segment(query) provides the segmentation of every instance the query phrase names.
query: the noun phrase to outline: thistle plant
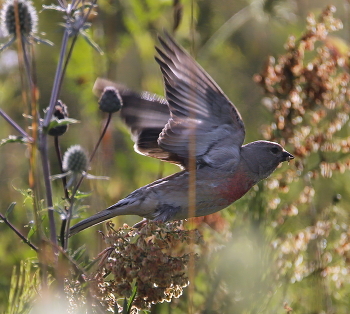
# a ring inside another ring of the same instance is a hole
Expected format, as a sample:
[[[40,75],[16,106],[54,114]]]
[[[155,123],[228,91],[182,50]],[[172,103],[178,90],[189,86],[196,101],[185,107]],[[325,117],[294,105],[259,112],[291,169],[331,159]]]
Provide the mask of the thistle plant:
[[[63,170],[68,173],[73,175],[74,178],[77,174],[81,174],[87,170],[88,162],[87,156],[86,154],[80,145],[74,145],[69,148],[65,153],[63,159]],[[69,183],[68,186],[70,185]]]
[[[29,110],[31,117],[30,135],[22,128],[8,115],[0,108],[0,115],[22,135],[18,137],[11,136],[6,140],[2,141],[2,144],[17,142],[28,145],[30,153],[30,169],[29,182],[34,206],[33,211],[36,224],[32,231],[37,233],[39,240],[43,241],[45,237],[41,223],[43,207],[36,199],[39,194],[38,189],[40,185],[35,181],[38,177],[37,162],[37,150],[41,157],[41,173],[45,188],[45,207],[47,211],[49,220],[50,244],[37,247],[16,228],[11,223],[7,217],[14,208],[14,203],[9,207],[5,215],[1,215],[2,220],[33,249],[37,251],[39,260],[44,266],[45,271],[42,272],[42,280],[43,288],[47,288],[48,273],[46,268],[49,254],[51,264],[57,266],[57,257],[62,249],[58,246],[54,210],[53,194],[51,184],[52,177],[48,152],[48,135],[52,136],[55,142],[57,161],[62,173],[63,187],[65,200],[64,213],[61,228],[61,242],[65,251],[68,245],[68,235],[69,223],[77,196],[79,187],[84,178],[97,178],[87,173],[94,152],[89,159],[80,145],[71,147],[62,158],[58,138],[66,132],[69,124],[78,122],[76,120],[68,118],[67,107],[58,98],[66,70],[78,35],[83,35],[84,39],[88,39],[85,30],[91,25],[85,21],[95,5],[84,1],[74,1],[70,4],[62,2],[55,9],[64,12],[64,32],[60,55],[54,80],[49,107],[45,110],[43,119],[38,108],[38,96],[35,78],[34,47],[27,49],[29,44],[42,42],[49,43],[36,36],[38,23],[38,15],[30,1],[6,1],[1,11],[1,25],[4,35],[9,36],[9,41],[2,46],[0,52],[9,47],[17,38],[22,50],[19,51],[20,63],[25,70],[25,76],[22,80],[24,100],[29,99]],[[65,180],[66,175],[72,175],[67,184]],[[73,38],[68,51],[69,39]],[[95,148],[96,152],[100,139]],[[93,46],[101,52],[97,46]]]
[[[24,44],[31,44],[33,41],[37,43],[44,43],[50,45],[54,45],[50,41],[42,39],[36,36],[38,23],[38,17],[37,12],[33,5],[31,1],[23,0],[7,0],[4,4],[1,13],[0,18],[1,30],[4,36],[5,37],[9,37],[9,41],[0,47],[0,52],[7,48],[19,37]],[[19,24],[16,24],[17,19]]]
[[[119,111],[122,106],[122,99],[117,89],[113,87],[106,87],[103,91],[101,96],[98,102],[99,103],[99,107],[101,111],[109,113],[113,113]]]
[[[56,121],[58,125],[56,126],[52,126],[51,124],[51,128],[47,131],[50,136],[56,136],[54,137],[62,136],[68,129],[68,124],[61,123],[67,120],[64,120],[68,118],[68,112],[67,107],[62,101],[58,100],[53,113],[52,119]],[[59,125],[62,124],[64,125]]]

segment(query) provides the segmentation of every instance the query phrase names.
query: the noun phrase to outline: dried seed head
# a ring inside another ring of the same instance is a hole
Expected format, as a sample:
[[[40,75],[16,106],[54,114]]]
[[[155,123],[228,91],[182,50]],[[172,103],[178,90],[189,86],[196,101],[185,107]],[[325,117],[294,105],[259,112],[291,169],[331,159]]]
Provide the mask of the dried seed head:
[[[180,297],[183,292],[183,288],[189,284],[187,273],[191,253],[188,253],[187,244],[191,237],[196,244],[200,244],[202,237],[198,232],[183,230],[181,225],[177,222],[173,222],[165,224],[150,222],[141,228],[141,230],[131,228],[126,225],[122,228],[115,230],[111,227],[104,239],[111,248],[106,254],[107,258],[101,263],[94,278],[101,278],[98,282],[98,291],[100,289],[101,303],[110,305],[109,300],[106,300],[106,295],[113,295],[116,300],[121,297],[130,296],[132,292],[132,286],[137,284],[137,292],[133,302],[133,306],[139,309],[149,309],[152,304],[166,301],[169,302],[174,298]],[[109,279],[105,278],[106,272],[111,275]]]
[[[109,113],[113,113],[119,111],[123,104],[122,99],[118,90],[113,87],[106,87],[103,92],[98,102],[99,103],[99,107],[101,111]]]
[[[88,159],[86,154],[82,147],[79,145],[72,145],[65,153],[63,159],[63,168],[64,172],[71,171],[74,173],[81,173],[87,170],[88,163]]]
[[[22,36],[28,37],[37,32],[38,16],[36,10],[33,5],[31,1],[22,0],[18,0],[18,12],[20,27],[20,31]],[[4,4],[0,14],[1,18],[1,29],[4,36],[12,36],[16,37],[16,30],[15,7],[15,0],[7,0]]]
[[[68,117],[68,115],[67,106],[60,100],[58,100],[56,104],[55,109],[53,113],[53,119],[62,120]],[[68,129],[68,125],[62,125],[50,129],[48,132],[49,135],[54,136],[60,136],[64,134],[67,130]]]

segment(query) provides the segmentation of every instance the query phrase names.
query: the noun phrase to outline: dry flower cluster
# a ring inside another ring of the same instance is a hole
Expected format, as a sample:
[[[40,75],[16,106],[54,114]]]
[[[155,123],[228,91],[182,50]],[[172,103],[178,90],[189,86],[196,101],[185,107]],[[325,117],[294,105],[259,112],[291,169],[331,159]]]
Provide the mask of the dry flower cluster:
[[[342,29],[342,22],[333,16],[335,9],[332,5],[323,11],[317,21],[311,13],[307,19],[307,30],[298,41],[292,35],[285,46],[286,52],[276,60],[271,56],[262,74],[255,76],[255,81],[263,87],[266,97],[263,101],[264,105],[273,113],[274,119],[273,123],[264,126],[262,131],[265,138],[286,145],[288,149],[297,159],[290,165],[290,169],[267,180],[266,184],[272,195],[269,204],[270,212],[275,214],[272,228],[282,227],[288,220],[293,219],[294,223],[300,225],[300,229],[280,234],[272,244],[276,252],[277,260],[276,276],[287,276],[292,283],[303,280],[312,274],[323,277],[329,276],[335,287],[343,287],[343,282],[350,282],[349,246],[350,242],[347,212],[341,208],[338,195],[322,204],[317,204],[323,196],[317,185],[318,180],[333,180],[333,175],[343,173],[350,168],[350,140],[348,124],[350,109],[349,69],[348,65],[349,51],[347,44],[338,38],[329,36],[330,32]],[[298,197],[291,201],[284,193],[289,192],[292,181],[300,191]],[[326,289],[326,298],[331,299]]]
[[[100,254],[101,260],[98,269],[90,280],[96,284],[96,294],[100,296],[100,300],[105,308],[113,309],[119,299],[130,298],[135,288],[137,292],[132,305],[138,309],[147,309],[153,304],[165,301],[169,302],[174,298],[181,297],[184,287],[188,286],[187,267],[192,254],[189,249],[189,243],[202,244],[202,238],[197,230],[190,231],[182,229],[182,224],[178,222],[163,224],[150,222],[139,229],[133,229],[126,225],[116,230],[110,226],[109,231],[104,237],[105,241],[109,247]]]
[[[270,125],[264,126],[263,131],[264,137],[269,140],[278,140],[283,145],[290,144],[294,149],[293,153],[296,157],[298,170],[304,170],[306,157],[313,153],[317,153],[321,159],[320,168],[327,168],[337,170],[344,170],[350,166],[349,161],[329,163],[325,154],[329,152],[340,153],[348,153],[350,149],[350,138],[343,139],[337,138],[336,133],[341,131],[348,121],[350,92],[348,88],[350,79],[347,64],[348,55],[344,55],[339,52],[340,47],[331,44],[333,39],[328,36],[329,32],[338,30],[342,28],[341,21],[333,17],[334,7],[328,7],[322,14],[317,23],[312,13],[308,17],[307,32],[298,40],[291,36],[286,45],[287,52],[278,58],[277,62],[271,56],[263,73],[255,76],[255,80],[263,87],[267,96],[264,100],[265,106],[273,112],[275,121]],[[321,174],[325,176],[331,176],[330,172],[322,169]],[[320,169],[312,169],[312,174],[316,176]],[[326,162],[330,167],[325,167]]]
[[[336,8],[329,6],[321,15],[318,22],[311,13],[307,20],[308,24],[306,33],[297,41],[294,36],[290,37],[286,45],[286,53],[278,58],[277,62],[271,56],[262,74],[255,76],[255,80],[263,87],[267,96],[264,100],[264,105],[274,114],[274,122],[264,126],[262,131],[265,138],[292,147],[289,149],[297,159],[286,172],[267,181],[267,186],[271,189],[279,188],[284,192],[289,192],[288,185],[292,182],[302,178],[308,182],[321,176],[330,178],[335,171],[343,172],[350,168],[350,161],[348,157],[350,150],[350,137],[346,134],[348,118],[350,111],[350,93],[349,86],[350,78],[347,65],[348,54],[340,53],[341,47],[331,44],[331,38],[329,32],[341,29],[342,25],[341,21],[333,17]],[[298,200],[293,205],[310,203],[315,195],[312,186],[307,183]],[[284,212],[288,214],[296,214],[298,210],[286,208]],[[310,163],[311,157],[314,162]]]

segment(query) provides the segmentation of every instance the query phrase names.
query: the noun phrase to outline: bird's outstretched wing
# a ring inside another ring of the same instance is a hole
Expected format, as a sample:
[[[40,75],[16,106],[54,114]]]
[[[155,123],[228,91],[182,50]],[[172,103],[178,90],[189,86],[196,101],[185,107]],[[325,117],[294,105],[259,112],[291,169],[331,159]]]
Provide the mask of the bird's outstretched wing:
[[[243,143],[245,134],[244,124],[238,111],[215,82],[170,36],[166,34],[166,39],[159,38],[163,50],[156,48],[159,54],[156,60],[159,64],[164,77],[166,95],[166,99],[151,93],[145,92],[139,94],[129,90],[125,86],[102,79],[97,79],[94,87],[95,91],[100,92],[107,86],[113,86],[118,89],[123,101],[123,106],[121,110],[121,117],[130,129],[135,143],[135,150],[142,154],[175,163],[182,167],[186,168],[188,164],[190,141],[194,142],[196,160],[198,165],[205,164],[215,167],[226,168],[232,171],[239,162],[240,148]]]
[[[231,169],[237,165],[239,158],[239,150],[244,141],[245,131],[243,122],[237,109],[210,76],[196,63],[194,59],[177,44],[167,33],[165,39],[159,38],[162,49],[156,48],[159,55],[156,60],[159,64],[164,77],[166,96],[171,114],[170,118],[158,139],[159,146],[164,150],[175,154],[186,161],[189,157],[189,149],[190,141],[195,141],[195,153],[198,164],[204,163],[214,167],[220,167],[224,161],[231,160],[231,164],[225,165]]]

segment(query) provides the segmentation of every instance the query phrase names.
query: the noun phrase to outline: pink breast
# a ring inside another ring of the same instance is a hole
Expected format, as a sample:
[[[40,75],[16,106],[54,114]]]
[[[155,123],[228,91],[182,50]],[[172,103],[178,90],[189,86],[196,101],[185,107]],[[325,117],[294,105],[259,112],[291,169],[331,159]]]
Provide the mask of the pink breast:
[[[246,194],[255,183],[252,179],[247,177],[243,171],[237,170],[233,176],[227,178],[219,185],[217,190],[218,194],[230,204],[242,197],[245,193]]]

